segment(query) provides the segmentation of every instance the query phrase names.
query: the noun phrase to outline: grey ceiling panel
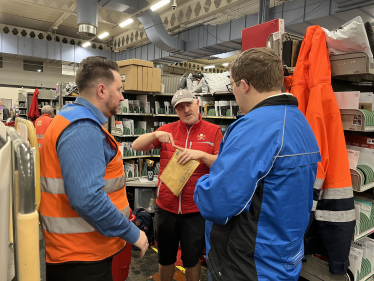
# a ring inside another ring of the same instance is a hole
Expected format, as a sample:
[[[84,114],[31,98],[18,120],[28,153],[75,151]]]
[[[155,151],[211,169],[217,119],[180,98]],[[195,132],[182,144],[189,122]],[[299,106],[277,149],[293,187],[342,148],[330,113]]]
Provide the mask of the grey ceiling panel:
[[[206,25],[207,33],[207,46],[217,44],[217,26],[215,25],[208,25],[207,27]]]
[[[148,54],[147,45],[143,46],[140,48],[142,49],[141,52],[141,59],[144,60],[148,60]]]
[[[141,47],[139,47],[135,49],[135,58],[137,59],[141,59]]]
[[[16,36],[8,34],[3,34],[2,47],[2,51],[3,53],[12,54],[17,54],[17,37],[19,36]]]
[[[239,39],[241,43],[241,32],[245,27],[245,17],[243,17],[232,21],[230,28],[230,40],[234,40],[234,41]]]
[[[33,41],[34,39],[26,37],[16,36],[17,40],[17,53],[18,55],[27,56],[33,56],[33,46],[34,48]]]
[[[71,62],[75,62],[74,55],[74,46],[66,44],[61,44],[61,60],[64,61]]]
[[[34,56],[36,57],[45,58],[46,60],[47,56],[47,45],[48,41],[44,40],[35,40],[37,39],[33,40],[33,44]]]
[[[75,63],[81,63],[82,60],[88,56],[88,54],[87,49],[82,47],[76,46],[75,49],[75,55],[74,57]]]
[[[246,21],[245,22],[245,26],[248,27],[252,26],[257,25],[258,21],[258,14],[256,13],[257,14],[248,15],[245,17]]]
[[[230,39],[230,28],[231,22],[229,22],[219,25],[219,27],[217,31],[217,35],[218,41],[216,42],[220,43],[225,41],[229,41]]]
[[[146,45],[147,47],[147,54],[148,52],[147,56],[149,61],[153,61],[151,60],[155,59],[155,48],[154,44],[150,44]]]
[[[111,52],[110,51],[100,50],[100,56],[106,57],[107,59],[111,59]]]

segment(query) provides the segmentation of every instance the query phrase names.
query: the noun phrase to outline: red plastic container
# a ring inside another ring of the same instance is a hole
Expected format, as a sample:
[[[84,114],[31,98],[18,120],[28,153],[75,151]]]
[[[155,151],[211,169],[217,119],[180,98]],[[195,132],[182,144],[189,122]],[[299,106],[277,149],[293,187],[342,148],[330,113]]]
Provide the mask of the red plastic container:
[[[112,265],[112,269],[113,281],[123,281],[127,279],[129,272],[129,267],[131,262],[132,244],[128,243],[125,249],[121,252],[115,256],[113,258]],[[135,221],[136,216],[132,214],[132,210],[130,208],[130,221]]]

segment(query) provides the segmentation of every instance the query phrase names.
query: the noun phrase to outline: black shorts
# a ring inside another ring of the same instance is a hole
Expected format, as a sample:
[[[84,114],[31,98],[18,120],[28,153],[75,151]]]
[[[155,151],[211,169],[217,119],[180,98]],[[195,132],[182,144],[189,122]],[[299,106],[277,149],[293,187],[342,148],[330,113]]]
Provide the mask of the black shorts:
[[[200,256],[205,246],[205,221],[200,213],[180,214],[180,215],[168,212],[156,205],[155,212],[155,228],[157,237],[157,241],[159,264],[165,266],[170,265],[175,263],[178,250],[179,240],[181,245],[181,258],[183,262],[183,266],[188,268],[196,265],[200,259]]]
[[[108,258],[104,260],[97,262],[83,262],[55,264],[46,263],[46,280],[49,281],[113,281],[112,272],[112,258]]]

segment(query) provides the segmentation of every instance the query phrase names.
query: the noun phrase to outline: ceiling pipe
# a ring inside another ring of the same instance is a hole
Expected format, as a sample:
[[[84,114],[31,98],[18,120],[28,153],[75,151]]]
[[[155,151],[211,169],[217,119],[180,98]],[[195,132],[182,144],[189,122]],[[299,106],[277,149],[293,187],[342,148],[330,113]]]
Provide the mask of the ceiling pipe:
[[[95,0],[94,1],[90,0],[77,0],[77,18],[78,30],[78,34],[84,36],[94,36],[96,35],[96,31],[98,24],[98,2]]]
[[[172,53],[183,52],[184,50],[184,41],[168,34],[162,22],[160,15],[156,12],[152,11],[149,9],[135,16],[140,20],[143,25],[147,36],[152,43],[156,46],[162,50]]]

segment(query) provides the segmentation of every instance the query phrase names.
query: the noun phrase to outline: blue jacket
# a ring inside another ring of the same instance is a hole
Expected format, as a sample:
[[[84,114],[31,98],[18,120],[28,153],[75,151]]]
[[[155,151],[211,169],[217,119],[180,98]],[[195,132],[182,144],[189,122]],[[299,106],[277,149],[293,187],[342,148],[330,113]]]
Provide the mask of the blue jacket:
[[[297,99],[290,95],[277,95],[268,98],[258,104],[247,114],[229,127],[221,144],[218,158],[211,167],[210,174],[200,178],[196,186],[194,199],[203,217],[211,222],[206,225],[206,239],[211,245],[207,244],[208,264],[214,280],[288,280],[298,280],[301,268],[301,260],[303,256],[303,237],[308,225],[313,202],[313,187],[316,177],[317,164],[320,160],[319,149],[314,134],[304,116],[297,107]]]

